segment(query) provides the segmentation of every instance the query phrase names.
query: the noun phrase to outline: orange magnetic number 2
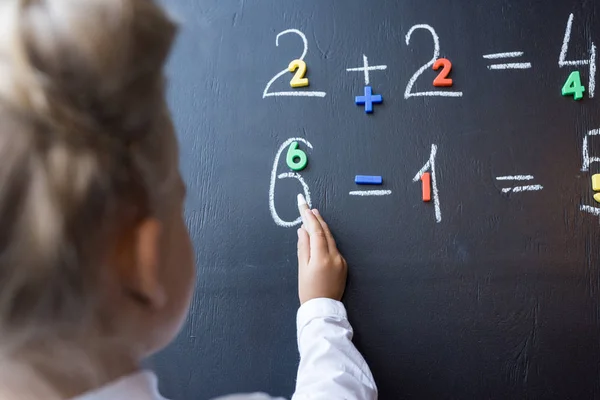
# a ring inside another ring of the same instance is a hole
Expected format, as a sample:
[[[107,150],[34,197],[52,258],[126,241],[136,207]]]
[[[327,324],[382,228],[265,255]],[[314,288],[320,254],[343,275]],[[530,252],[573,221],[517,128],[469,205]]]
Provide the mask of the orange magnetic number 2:
[[[433,70],[436,71],[443,67],[442,71],[439,74],[433,82],[433,86],[438,87],[451,87],[453,84],[453,80],[448,77],[452,69],[452,64],[449,60],[444,58],[440,58],[435,62],[433,66]]]

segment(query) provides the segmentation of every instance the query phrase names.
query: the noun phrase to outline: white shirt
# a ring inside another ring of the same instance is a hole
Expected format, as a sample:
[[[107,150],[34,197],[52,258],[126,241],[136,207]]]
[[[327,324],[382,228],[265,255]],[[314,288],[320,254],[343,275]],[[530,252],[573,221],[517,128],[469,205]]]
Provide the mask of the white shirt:
[[[364,359],[352,343],[353,331],[348,321],[346,311],[342,303],[329,299],[310,300],[299,308],[297,316],[297,334],[300,357],[296,387],[292,400],[377,400],[377,389],[373,377]],[[102,388],[72,400],[167,400],[158,393],[157,377],[152,372],[145,371],[123,378]],[[226,396],[214,400],[286,400],[281,398],[274,398],[262,393],[242,394]]]

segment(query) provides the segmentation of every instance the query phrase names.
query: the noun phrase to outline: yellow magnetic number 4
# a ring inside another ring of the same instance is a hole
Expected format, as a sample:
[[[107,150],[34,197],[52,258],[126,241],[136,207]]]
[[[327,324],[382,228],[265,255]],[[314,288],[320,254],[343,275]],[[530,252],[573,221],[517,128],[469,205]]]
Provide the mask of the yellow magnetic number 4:
[[[296,73],[290,82],[291,88],[297,88],[309,86],[309,80],[305,76],[307,69],[306,63],[302,60],[298,59],[293,61],[289,65],[288,70],[293,73],[294,72]]]

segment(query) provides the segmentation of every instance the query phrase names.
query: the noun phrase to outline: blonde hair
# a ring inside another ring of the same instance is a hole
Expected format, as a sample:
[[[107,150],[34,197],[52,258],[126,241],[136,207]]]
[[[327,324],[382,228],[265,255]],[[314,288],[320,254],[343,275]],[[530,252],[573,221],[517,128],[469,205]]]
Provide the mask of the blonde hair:
[[[18,341],[21,345],[89,323],[98,316],[100,302],[109,295],[100,283],[106,278],[105,257],[117,244],[119,229],[157,211],[160,196],[156,189],[164,177],[164,131],[170,123],[164,102],[163,67],[177,29],[152,0],[2,0],[0,11],[0,349],[5,352]]]

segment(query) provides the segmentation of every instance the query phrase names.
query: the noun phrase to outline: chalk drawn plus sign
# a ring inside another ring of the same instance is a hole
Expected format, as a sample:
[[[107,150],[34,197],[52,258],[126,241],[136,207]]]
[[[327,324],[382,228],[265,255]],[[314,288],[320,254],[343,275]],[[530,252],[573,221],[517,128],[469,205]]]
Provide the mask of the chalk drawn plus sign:
[[[365,86],[364,91],[364,96],[356,96],[355,101],[357,105],[363,105],[364,103],[366,113],[373,113],[373,104],[379,104],[383,102],[383,99],[381,95],[373,95],[371,86]]]
[[[353,68],[348,68],[347,71],[350,72],[364,72],[365,84],[365,85],[369,85],[370,83],[370,78],[369,71],[385,70],[387,69],[387,65],[383,65],[369,66],[368,61],[366,55],[363,55],[363,67]]]

